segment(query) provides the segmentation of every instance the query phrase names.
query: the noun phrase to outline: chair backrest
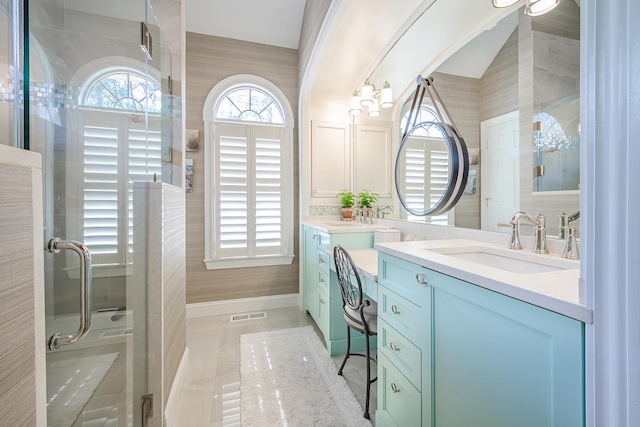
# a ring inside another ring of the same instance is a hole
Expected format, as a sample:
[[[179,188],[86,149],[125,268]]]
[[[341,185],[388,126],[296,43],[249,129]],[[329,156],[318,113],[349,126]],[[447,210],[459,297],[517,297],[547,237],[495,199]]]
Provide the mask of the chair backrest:
[[[359,309],[363,301],[363,297],[361,280],[354,262],[346,250],[339,245],[335,245],[333,253],[338,282],[340,286],[343,303],[343,306],[348,306],[355,310]]]

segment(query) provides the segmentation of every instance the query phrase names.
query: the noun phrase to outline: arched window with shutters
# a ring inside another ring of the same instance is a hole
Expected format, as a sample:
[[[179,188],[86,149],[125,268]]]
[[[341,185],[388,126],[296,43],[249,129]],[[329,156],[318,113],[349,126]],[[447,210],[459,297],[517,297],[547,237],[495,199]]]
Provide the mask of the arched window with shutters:
[[[227,78],[214,87],[207,98],[203,112],[205,127],[205,265],[210,269],[289,264],[293,261],[293,114],[285,95],[272,83],[256,76],[242,75]]]
[[[124,265],[130,262],[133,240],[133,225],[132,184],[136,181],[150,181],[161,174],[161,136],[160,127],[161,93],[160,84],[137,69],[128,67],[114,67],[97,71],[88,77],[82,86],[79,100],[78,119],[82,121],[82,168],[81,172],[83,189],[82,218],[83,241],[91,251],[94,265]]]

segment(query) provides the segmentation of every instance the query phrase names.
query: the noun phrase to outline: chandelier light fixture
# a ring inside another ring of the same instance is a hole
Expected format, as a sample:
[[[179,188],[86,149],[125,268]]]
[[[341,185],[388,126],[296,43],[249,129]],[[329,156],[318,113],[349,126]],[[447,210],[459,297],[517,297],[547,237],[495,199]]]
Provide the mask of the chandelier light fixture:
[[[539,16],[548,12],[555,8],[562,0],[526,0],[525,13],[530,16]],[[493,6],[497,8],[504,8],[509,7],[517,3],[520,0],[492,0]]]
[[[367,107],[369,117],[377,117],[380,113],[380,108],[389,108],[393,106],[393,93],[388,82],[385,82],[382,90],[377,90],[373,84],[367,79],[360,89],[353,92],[351,99],[351,104],[349,112],[352,115],[360,115],[363,111],[363,107]]]

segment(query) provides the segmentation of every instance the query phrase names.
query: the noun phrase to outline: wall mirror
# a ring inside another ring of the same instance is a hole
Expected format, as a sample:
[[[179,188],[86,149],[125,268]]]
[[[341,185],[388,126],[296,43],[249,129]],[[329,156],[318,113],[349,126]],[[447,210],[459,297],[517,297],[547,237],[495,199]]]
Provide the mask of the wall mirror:
[[[468,152],[464,142],[452,127],[447,128],[440,122],[429,121],[419,123],[409,129],[401,142],[396,161],[395,176],[397,193],[401,203],[408,213],[414,216],[433,216],[446,215],[449,210],[454,207],[461,197],[468,174]]]
[[[460,128],[471,157],[469,175],[464,193],[453,210],[442,216],[421,217],[400,207],[400,219],[469,228],[505,232],[510,230],[496,227],[498,222],[507,222],[516,211],[543,212],[547,218],[547,235],[558,236],[561,214],[579,211],[579,23],[580,8],[576,2],[564,1],[550,13],[534,18],[524,15],[522,9],[516,10],[466,44],[439,66],[433,75],[440,94]],[[404,116],[409,106],[401,109],[396,125],[402,136]],[[397,185],[402,188],[410,184],[402,173],[397,174]],[[437,173],[424,177],[436,189]],[[400,162],[409,161],[404,153]]]

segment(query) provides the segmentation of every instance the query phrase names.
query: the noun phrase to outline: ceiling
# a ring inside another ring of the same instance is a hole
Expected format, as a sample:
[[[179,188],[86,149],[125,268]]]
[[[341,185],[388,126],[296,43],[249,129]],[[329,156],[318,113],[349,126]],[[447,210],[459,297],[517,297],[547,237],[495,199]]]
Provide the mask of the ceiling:
[[[408,90],[418,74],[432,72],[439,66],[443,72],[477,78],[482,75],[517,24],[516,14],[497,25],[496,23],[512,11],[492,8],[490,0],[460,0],[461,4],[455,6],[444,0],[405,0],[398,2],[383,0],[354,1],[350,0],[333,0],[334,13],[330,14],[327,31],[316,54],[315,65],[307,77],[312,93],[344,99],[370,75],[375,86],[381,86],[387,79],[395,89],[397,95]],[[306,0],[237,0],[233,1],[211,0],[185,0],[187,31],[289,48],[297,49]],[[457,55],[453,53],[479,35]]]
[[[185,0],[186,14],[186,31],[193,32],[294,49],[298,48],[303,15],[306,0],[202,0]]]

